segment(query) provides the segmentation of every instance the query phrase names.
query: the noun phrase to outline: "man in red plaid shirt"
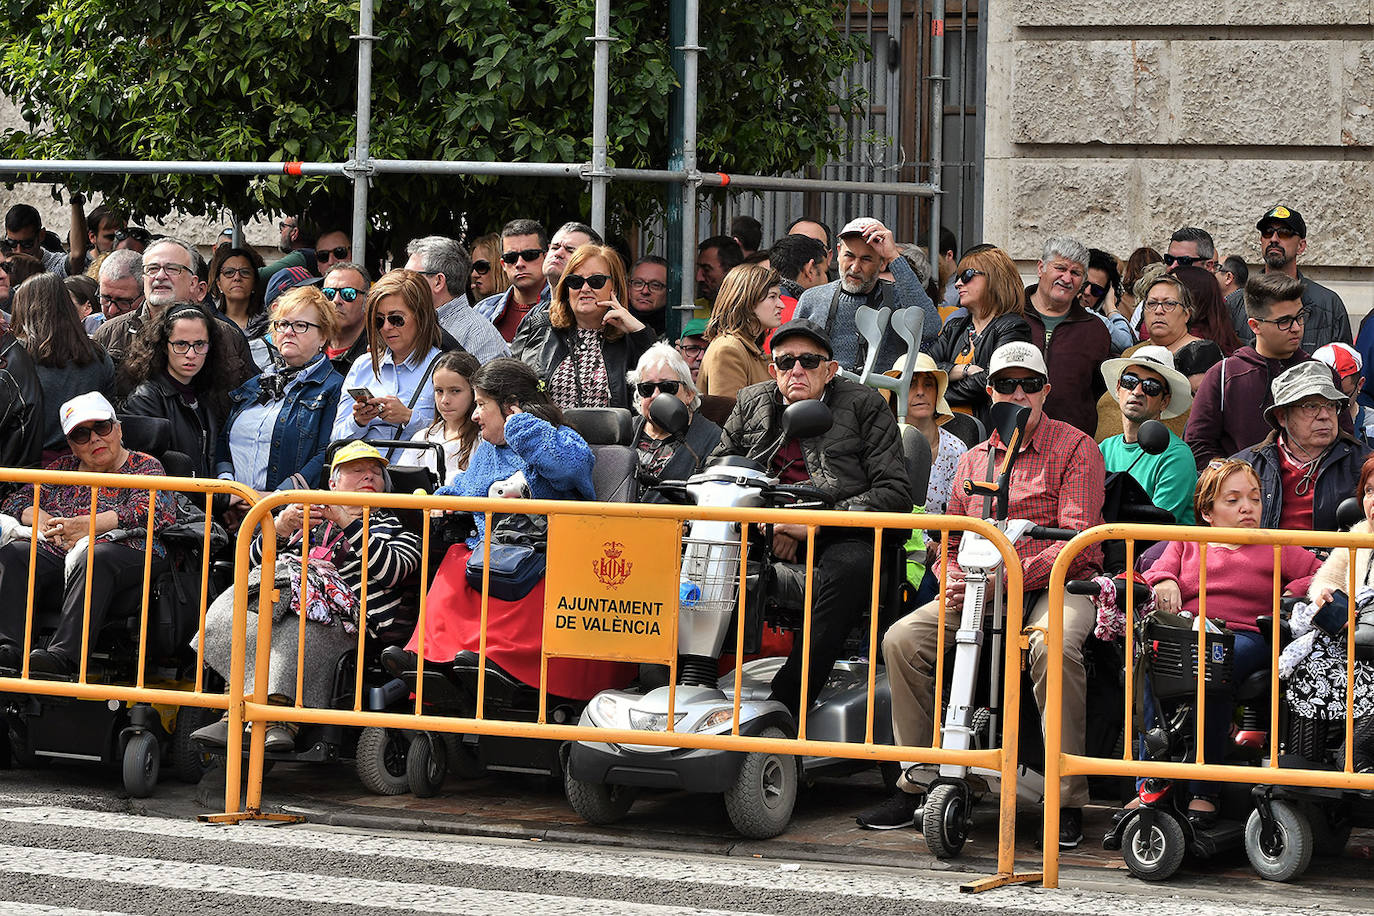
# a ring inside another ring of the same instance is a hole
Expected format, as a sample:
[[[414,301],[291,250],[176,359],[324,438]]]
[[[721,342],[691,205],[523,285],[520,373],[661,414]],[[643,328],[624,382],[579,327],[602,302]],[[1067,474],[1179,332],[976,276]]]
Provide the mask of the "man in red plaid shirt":
[[[1101,454],[1093,439],[1069,424],[1044,416],[1043,407],[1050,390],[1044,357],[1035,345],[1018,341],[1001,346],[991,357],[988,390],[993,403],[1008,402],[1031,408],[1025,441],[1011,475],[1009,516],[1041,525],[1082,530],[1102,523],[1105,472]],[[890,683],[895,740],[898,745],[930,746],[935,719],[934,682],[939,622],[939,600],[920,608],[893,624],[884,637],[883,651]],[[1092,600],[1066,594],[1064,609],[1063,746],[1066,754],[1084,753],[1087,684],[1081,650],[1096,621]],[[1064,542],[1023,538],[1015,547],[1023,565],[1026,627],[1048,627],[1049,606],[1046,592],[1049,573]],[[884,829],[912,824],[926,787],[937,774],[935,767],[915,766],[902,775],[895,796],[858,819],[861,826]],[[995,430],[988,440],[965,452],[958,464],[947,514],[983,517],[983,498],[964,495],[962,481],[986,478],[990,452],[999,466],[1006,451]],[[1087,778],[1079,776],[1063,779],[1060,845],[1069,849],[1081,842],[1081,808],[1088,800]],[[946,594],[945,649],[953,650],[964,593],[964,575],[953,558],[959,541],[952,535]],[[1043,718],[1049,656],[1042,631],[1031,629],[1029,654],[1035,697]],[[1077,557],[1068,577],[1083,578],[1097,573],[1102,551],[1095,544]]]

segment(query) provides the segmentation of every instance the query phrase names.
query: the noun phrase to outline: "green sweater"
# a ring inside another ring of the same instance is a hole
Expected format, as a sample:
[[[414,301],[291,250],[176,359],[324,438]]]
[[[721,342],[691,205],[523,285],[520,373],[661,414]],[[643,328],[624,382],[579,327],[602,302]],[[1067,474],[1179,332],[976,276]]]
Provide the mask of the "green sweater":
[[[1171,512],[1180,524],[1194,525],[1194,511],[1193,504],[1198,475],[1192,451],[1177,435],[1171,432],[1168,446],[1160,455],[1143,455],[1138,443],[1126,443],[1121,434],[1103,441],[1100,446],[1107,472],[1127,470],[1138,457],[1130,475],[1140,483],[1157,507]]]

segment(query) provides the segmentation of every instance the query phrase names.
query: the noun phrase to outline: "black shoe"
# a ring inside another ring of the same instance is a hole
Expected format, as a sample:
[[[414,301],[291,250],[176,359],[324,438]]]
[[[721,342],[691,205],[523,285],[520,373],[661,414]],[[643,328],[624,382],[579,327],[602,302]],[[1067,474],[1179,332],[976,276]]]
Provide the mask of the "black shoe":
[[[1206,830],[1215,826],[1219,818],[1218,799],[1199,796],[1195,801],[1202,801],[1211,804],[1211,809],[1195,809],[1190,806],[1186,813],[1187,819],[1195,830]]]
[[[408,651],[398,646],[388,646],[380,652],[380,663],[387,672],[396,677],[403,677],[414,674],[418,667],[416,654]]]
[[[1082,826],[1082,808],[1060,808],[1059,845],[1060,849],[1070,849],[1075,848],[1083,841]]]
[[[909,793],[899,789],[880,805],[857,816],[856,823],[864,829],[883,830],[897,829],[914,825],[924,800],[924,794]]]
[[[74,675],[76,668],[75,664],[63,654],[42,648],[31,651],[29,658],[30,673],[69,678]]]
[[[18,672],[22,667],[22,653],[19,647],[13,644],[7,643],[0,645],[0,669],[4,669]]]

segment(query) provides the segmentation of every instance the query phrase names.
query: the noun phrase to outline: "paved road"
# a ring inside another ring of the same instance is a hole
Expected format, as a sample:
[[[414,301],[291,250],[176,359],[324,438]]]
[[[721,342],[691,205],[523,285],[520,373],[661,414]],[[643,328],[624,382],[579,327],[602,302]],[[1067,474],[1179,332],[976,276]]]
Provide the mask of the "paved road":
[[[310,826],[206,825],[184,817],[167,818],[46,803],[37,795],[0,794],[0,912],[8,914],[105,913],[179,916],[252,910],[255,916],[380,915],[384,913],[541,914],[594,912],[608,916],[682,916],[686,914],[950,914],[1110,914],[1114,916],[1162,916],[1188,910],[1192,916],[1291,916],[1293,909],[1368,910],[1362,897],[1301,893],[1292,887],[1279,897],[1248,892],[1243,903],[1223,889],[1186,892],[1110,879],[1054,891],[1023,887],[1000,889],[971,897],[958,894],[958,875],[885,867],[751,859],[489,838],[433,836]]]

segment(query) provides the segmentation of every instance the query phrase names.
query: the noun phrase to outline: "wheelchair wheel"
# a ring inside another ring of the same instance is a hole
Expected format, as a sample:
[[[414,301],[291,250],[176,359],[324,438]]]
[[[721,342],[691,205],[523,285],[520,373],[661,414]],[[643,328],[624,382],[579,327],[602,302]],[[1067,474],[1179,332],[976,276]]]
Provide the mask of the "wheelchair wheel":
[[[462,735],[454,733],[444,733],[443,738],[446,749],[449,770],[460,779],[468,780],[480,778],[486,774],[486,770],[475,747],[465,742]]]
[[[180,781],[197,784],[213,762],[213,757],[189,736],[196,730],[215,721],[219,715],[219,711],[201,707],[180,707],[171,739],[171,764],[173,772]]]
[[[798,768],[795,756],[788,754],[754,752],[747,754],[736,781],[724,795],[727,812],[734,827],[744,836],[755,839],[767,839],[782,834],[790,821],[798,790]],[[762,737],[785,738],[784,733],[775,727],[763,731]]]
[[[594,825],[605,825],[617,822],[627,813],[637,797],[638,791],[636,787],[588,782],[577,779],[564,767],[564,791],[571,807],[587,822]]]
[[[442,735],[428,732],[418,732],[411,742],[407,752],[406,765],[406,774],[412,794],[424,798],[438,796],[447,775],[447,747]]]
[[[26,736],[21,734],[11,726],[8,730],[8,743],[12,766],[24,769],[33,769],[41,765],[44,759],[35,754]]]
[[[1186,850],[1186,842],[1182,827],[1173,816],[1158,811],[1150,828],[1144,829],[1140,815],[1133,816],[1123,834],[1121,849],[1126,865],[1133,876],[1148,881],[1164,881],[1174,875],[1182,863]]]
[[[379,795],[398,795],[409,791],[410,787],[407,771],[407,759],[410,741],[408,737],[402,730],[377,727],[365,727],[360,734],[355,754],[356,768],[360,781],[367,790]]]
[[[1304,813],[1293,803],[1283,799],[1272,799],[1270,806],[1275,823],[1274,837],[1268,843],[1263,836],[1263,820],[1258,809],[1251,812],[1245,829],[1245,850],[1252,866],[1261,877],[1267,880],[1282,882],[1290,881],[1304,873],[1310,863],[1314,845],[1312,827]]]
[[[942,859],[958,856],[968,838],[971,819],[966,796],[961,786],[945,783],[933,787],[929,792],[922,813],[922,831],[931,854]]]
[[[151,796],[157,783],[160,769],[161,750],[156,736],[152,732],[144,731],[131,736],[126,744],[122,760],[122,774],[125,791],[133,798],[145,798]]]
[[[1337,805],[1311,801],[1302,804],[1301,808],[1307,816],[1313,835],[1313,854],[1317,856],[1338,857],[1342,855],[1351,835],[1353,825],[1346,813]]]

